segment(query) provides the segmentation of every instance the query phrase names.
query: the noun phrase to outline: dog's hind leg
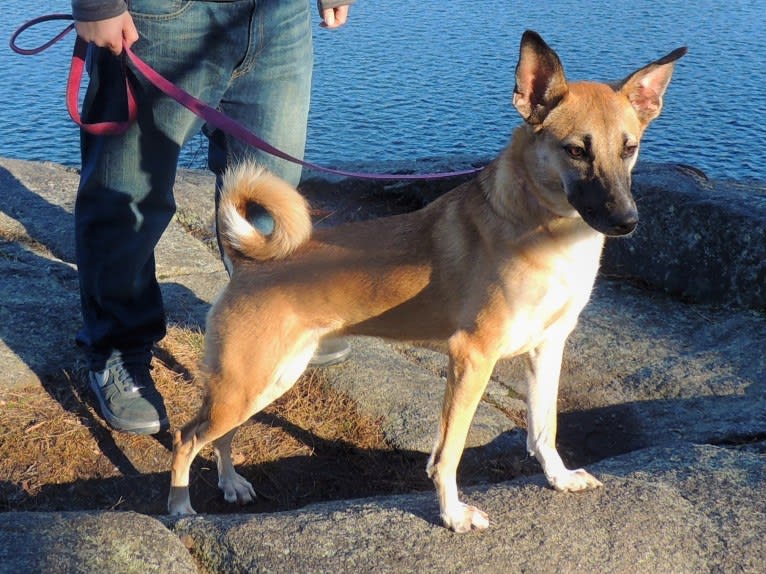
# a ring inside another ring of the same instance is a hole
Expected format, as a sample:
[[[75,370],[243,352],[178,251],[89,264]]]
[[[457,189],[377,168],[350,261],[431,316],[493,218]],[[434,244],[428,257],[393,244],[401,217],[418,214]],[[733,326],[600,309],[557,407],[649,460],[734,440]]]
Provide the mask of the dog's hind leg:
[[[231,443],[237,428],[236,427],[213,442],[219,478],[218,485],[223,492],[225,501],[232,503],[246,504],[254,500],[256,494],[250,482],[236,472],[231,455]],[[290,389],[304,371],[315,351],[318,341],[318,337],[306,341],[293,350],[290,356],[280,364],[274,376],[274,380],[256,400],[256,404],[250,416],[256,413]]]
[[[470,424],[494,366],[494,360],[487,357],[470,337],[464,333],[458,333],[450,339],[450,365],[439,430],[439,435],[428,463],[427,472],[436,486],[440,507],[440,515],[445,526],[457,532],[467,532],[473,529],[480,530],[486,529],[489,525],[487,514],[478,508],[464,503],[459,500],[456,478],[457,470],[464,447]]]
[[[224,492],[224,498],[227,502],[234,503],[245,504],[254,500],[256,496],[254,489],[248,480],[237,473],[234,467],[231,452],[231,443],[238,428],[234,428],[223,436],[213,442],[214,451],[216,456],[218,475],[218,487]]]
[[[216,448],[216,455],[223,454],[223,458],[230,463],[230,452],[228,446],[237,428],[250,417],[250,406],[236,400],[241,397],[220,397],[221,384],[209,386],[208,394],[197,416],[174,435],[171,469],[171,485],[168,506],[169,513],[175,515],[195,513],[190,501],[189,490],[190,467],[194,459],[204,447],[212,441],[222,441],[223,448]],[[219,456],[219,469],[222,464]]]
[[[175,434],[171,472],[171,485],[168,508],[170,514],[194,514],[190,500],[188,488],[191,463],[203,447],[213,441],[219,474],[219,486],[228,502],[249,503],[255,496],[254,490],[248,481],[235,472],[231,456],[231,442],[236,431],[239,426],[291,388],[305,369],[317,345],[319,337],[312,335],[299,338],[293,345],[290,353],[271,369],[267,369],[269,380],[259,388],[258,382],[248,380],[257,376],[241,365],[236,371],[230,370],[224,374],[215,376],[208,386],[208,394],[198,415],[180,431]],[[258,365],[258,359],[248,355],[246,364]]]
[[[557,418],[557,399],[561,364],[566,336],[550,339],[527,354],[528,385],[527,450],[539,460],[548,481],[557,491],[578,491],[599,487],[602,483],[583,469],[571,470],[566,468],[556,448]]]
[[[171,466],[171,486],[168,501],[168,513],[174,515],[195,514],[190,499],[188,486],[191,463],[205,444],[197,440],[200,426],[204,424],[203,420],[207,415],[203,414],[207,405],[203,405],[202,409],[195,418],[186,425],[183,429],[175,431],[173,441],[173,452]]]

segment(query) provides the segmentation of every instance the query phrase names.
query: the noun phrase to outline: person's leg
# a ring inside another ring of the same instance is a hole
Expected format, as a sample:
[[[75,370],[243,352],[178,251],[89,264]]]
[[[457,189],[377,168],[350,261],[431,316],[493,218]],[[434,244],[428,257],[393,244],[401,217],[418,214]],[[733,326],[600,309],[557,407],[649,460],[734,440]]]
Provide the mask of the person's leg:
[[[313,57],[311,7],[306,0],[266,0],[258,3],[251,17],[251,44],[247,55],[234,72],[231,85],[222,98],[219,107],[225,114],[239,122],[270,144],[299,159],[304,155],[310,98]],[[216,202],[220,191],[221,177],[228,163],[251,159],[297,187],[301,176],[301,166],[253,148],[218,130],[205,130],[210,140],[208,162],[209,168],[217,175]],[[310,363],[315,366],[325,366],[345,360],[351,350],[344,339],[330,338],[322,341]],[[267,212],[251,214],[251,223],[263,233],[268,234],[273,228],[273,221]]]
[[[249,22],[251,37],[246,55],[234,71],[231,84],[220,102],[221,111],[240,123],[270,144],[298,158],[304,157],[313,65],[313,52],[310,8],[308,0],[268,0],[258,4],[251,12]],[[209,140],[208,167],[216,176],[216,209],[223,174],[230,161],[254,160],[296,187],[301,178],[301,166],[280,159],[246,144],[217,129],[209,129],[205,125],[204,130]],[[252,213],[251,222],[261,233],[268,234],[273,230],[273,219],[266,211]]]
[[[161,398],[154,388],[149,372],[152,345],[165,335],[165,320],[161,294],[155,274],[154,248],[175,212],[172,191],[180,147],[200,126],[202,122],[180,105],[160,95],[140,78],[131,78],[138,91],[139,118],[123,136],[82,136],[82,175],[75,208],[75,236],[84,325],[77,339],[88,355],[91,382],[106,420],[116,428],[134,432],[154,432],[167,423]],[[248,2],[158,2],[154,0],[132,0],[131,11],[142,38],[133,46],[134,51],[162,74],[203,100],[216,102],[226,90],[234,66],[241,58],[234,55],[237,25]],[[124,86],[120,60],[101,50],[92,51],[91,80],[82,111],[87,121],[115,119],[121,115]],[[245,47],[246,29],[238,41]]]
[[[143,96],[140,101],[140,118],[124,136],[94,136],[83,132],[81,139],[82,170],[75,208],[75,238],[83,321],[77,340],[86,352],[89,364],[89,382],[98,400],[101,414],[111,427],[127,432],[155,433],[168,424],[163,402],[150,377],[151,346],[166,333],[162,298],[155,276],[154,247],[174,212],[172,184],[178,148],[152,126],[151,103]],[[82,111],[87,121],[116,119],[120,111],[114,109],[124,90],[121,62],[106,51],[91,50],[91,80]]]
[[[249,22],[251,35],[248,52],[233,72],[231,84],[221,99],[219,107],[222,112],[239,122],[269,143],[298,158],[303,158],[306,139],[313,61],[311,11],[308,0],[262,0],[256,3]],[[206,131],[210,139],[209,167],[219,178],[229,161],[253,159],[296,187],[301,177],[301,166],[277,158],[217,130]]]

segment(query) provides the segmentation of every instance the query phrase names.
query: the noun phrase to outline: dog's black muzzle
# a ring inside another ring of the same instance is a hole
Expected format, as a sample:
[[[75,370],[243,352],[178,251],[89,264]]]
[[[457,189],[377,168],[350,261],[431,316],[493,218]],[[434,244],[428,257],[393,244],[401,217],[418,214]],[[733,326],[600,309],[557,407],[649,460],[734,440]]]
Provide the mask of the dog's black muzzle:
[[[637,208],[630,192],[630,182],[625,183],[605,185],[600,179],[595,178],[589,181],[579,181],[573,184],[568,191],[567,196],[570,203],[587,223],[596,230],[608,236],[623,236],[632,233],[636,227],[639,220]]]

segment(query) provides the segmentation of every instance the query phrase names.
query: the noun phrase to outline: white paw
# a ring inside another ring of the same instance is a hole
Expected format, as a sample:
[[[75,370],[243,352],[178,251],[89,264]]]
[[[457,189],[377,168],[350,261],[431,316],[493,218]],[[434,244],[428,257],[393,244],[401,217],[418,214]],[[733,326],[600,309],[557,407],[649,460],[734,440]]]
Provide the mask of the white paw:
[[[442,513],[442,519],[445,526],[458,533],[470,532],[472,530],[484,530],[488,528],[489,524],[488,515],[481,510],[473,506],[460,503],[454,510]]]
[[[575,492],[597,488],[602,486],[601,482],[583,469],[570,470],[566,470],[554,476],[549,477],[549,482],[556,490],[570,492]]]
[[[225,501],[232,503],[237,503],[241,505],[251,502],[255,499],[256,494],[251,484],[243,477],[237,473],[233,473],[229,476],[219,478],[218,486],[223,491]]]

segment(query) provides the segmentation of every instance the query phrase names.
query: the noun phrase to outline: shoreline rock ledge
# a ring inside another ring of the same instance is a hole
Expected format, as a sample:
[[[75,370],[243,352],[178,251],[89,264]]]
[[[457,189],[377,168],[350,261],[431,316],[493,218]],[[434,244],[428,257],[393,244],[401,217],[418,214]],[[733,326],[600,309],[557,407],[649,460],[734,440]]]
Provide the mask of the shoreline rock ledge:
[[[0,572],[63,573],[415,572],[434,570],[450,572],[763,573],[766,559],[766,184],[707,180],[693,168],[642,163],[634,176],[634,188],[642,220],[633,238],[608,241],[601,279],[567,347],[561,385],[559,426],[560,450],[570,466],[587,465],[605,487],[578,495],[553,492],[524,453],[524,432],[514,423],[524,418],[522,370],[517,361],[503,362],[496,368],[472,430],[462,470],[473,477],[504,462],[523,461],[531,474],[464,486],[463,498],[488,510],[492,524],[486,532],[458,536],[441,527],[433,491],[327,502],[274,514],[239,513],[172,518],[125,512],[0,512]],[[60,165],[0,158],[0,301],[0,393],[40,387],[62,368],[79,360],[72,338],[79,322],[71,220],[78,174]],[[444,383],[445,357],[437,350],[354,338],[352,360],[327,370],[328,382],[352,396],[363,410],[381,416],[387,439],[397,449],[428,452]],[[201,324],[210,302],[227,279],[219,260],[198,237],[210,225],[213,180],[208,174],[181,170],[176,189],[178,213],[157,250],[157,266],[170,320]],[[436,196],[456,182],[371,184],[308,175],[301,188],[331,223],[412,208]],[[423,172],[466,167],[465,162],[450,161],[357,167],[362,170]]]

